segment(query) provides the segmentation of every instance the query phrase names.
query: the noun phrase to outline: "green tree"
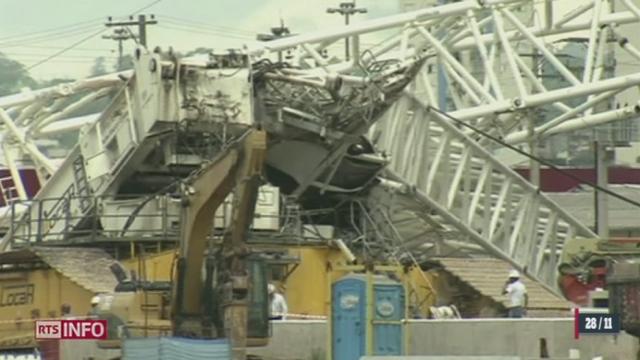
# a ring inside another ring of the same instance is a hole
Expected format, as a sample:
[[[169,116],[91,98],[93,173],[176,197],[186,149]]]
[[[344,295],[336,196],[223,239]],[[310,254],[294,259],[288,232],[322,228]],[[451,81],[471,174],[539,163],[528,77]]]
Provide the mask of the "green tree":
[[[36,81],[31,77],[23,64],[8,57],[1,53],[0,54],[0,96],[2,96],[19,92],[24,87],[34,88],[36,85]]]
[[[105,57],[100,57],[96,58],[90,72],[91,76],[98,76],[103,75],[108,73],[106,65],[106,61]]]
[[[124,55],[120,61],[116,63],[116,64],[114,68],[116,72],[118,72],[133,69],[134,65],[134,63],[133,56],[129,54],[125,55]]]

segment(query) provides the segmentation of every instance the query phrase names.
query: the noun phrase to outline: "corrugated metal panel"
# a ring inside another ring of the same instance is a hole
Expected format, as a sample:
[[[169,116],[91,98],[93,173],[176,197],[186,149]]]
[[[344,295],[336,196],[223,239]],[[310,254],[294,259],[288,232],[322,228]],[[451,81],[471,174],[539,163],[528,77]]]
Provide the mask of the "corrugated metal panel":
[[[102,292],[113,292],[117,284],[117,280],[109,268],[115,261],[108,253],[101,249],[93,248],[47,247],[34,247],[33,250],[44,262],[84,288],[97,293]]]
[[[230,346],[228,340],[202,340],[179,338],[168,338],[151,338],[127,339],[123,345],[123,360],[148,360],[146,359],[171,360],[190,359],[199,360],[227,360],[231,358]]]
[[[508,271],[511,270],[511,266],[502,260],[486,258],[481,259],[459,258],[439,258],[435,260],[443,266],[444,270],[455,276],[475,289],[483,295],[487,296],[499,303],[506,304],[507,297],[501,294],[507,277]],[[526,287],[529,297],[529,309],[537,309],[568,310],[572,307],[571,303],[555,295],[536,282],[524,276],[522,280]]]
[[[114,291],[117,281],[110,269],[110,265],[117,261],[102,249],[93,248],[71,247],[31,247],[22,249],[0,253],[0,264],[10,264],[34,262],[40,260],[59,272],[64,276],[86,289],[96,293]]]

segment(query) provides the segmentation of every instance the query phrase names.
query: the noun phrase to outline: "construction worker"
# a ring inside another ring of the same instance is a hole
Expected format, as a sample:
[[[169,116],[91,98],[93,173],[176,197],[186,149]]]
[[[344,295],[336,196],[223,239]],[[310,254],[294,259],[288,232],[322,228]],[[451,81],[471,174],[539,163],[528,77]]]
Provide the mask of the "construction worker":
[[[284,320],[288,311],[288,308],[284,296],[280,294],[276,291],[276,287],[272,284],[268,284],[268,289],[270,309],[270,320]]]
[[[100,297],[97,295],[96,295],[91,298],[91,308],[87,316],[94,317],[98,315],[98,306],[100,302]]]
[[[71,312],[71,305],[65,303],[61,305],[61,317],[63,318],[67,318],[72,317]]]
[[[528,302],[528,297],[525,285],[521,282],[519,272],[516,270],[511,270],[502,292],[503,295],[508,294],[508,318],[521,318],[524,316]]]

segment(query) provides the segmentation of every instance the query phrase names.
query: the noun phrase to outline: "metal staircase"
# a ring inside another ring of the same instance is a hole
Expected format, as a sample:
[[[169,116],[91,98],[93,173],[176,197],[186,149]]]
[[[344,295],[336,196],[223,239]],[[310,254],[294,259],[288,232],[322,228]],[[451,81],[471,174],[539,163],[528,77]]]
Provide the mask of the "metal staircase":
[[[80,207],[81,211],[85,212],[91,207],[92,203],[90,199],[92,192],[87,179],[86,170],[84,164],[84,159],[80,156],[74,160],[72,164],[74,177],[74,181],[76,185],[76,193],[80,198]]]

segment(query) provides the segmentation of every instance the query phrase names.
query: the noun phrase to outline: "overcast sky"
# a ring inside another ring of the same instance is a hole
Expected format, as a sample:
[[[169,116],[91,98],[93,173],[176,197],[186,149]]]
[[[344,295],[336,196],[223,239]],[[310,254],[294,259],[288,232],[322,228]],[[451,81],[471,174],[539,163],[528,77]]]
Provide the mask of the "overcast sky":
[[[115,0],[107,1],[85,0],[30,0],[24,1],[0,0],[0,51],[28,66],[93,34],[97,35],[66,53],[30,70],[33,76],[41,78],[86,76],[96,56],[104,56],[115,62],[117,45],[115,41],[100,38],[111,33],[103,25],[108,15],[119,16],[127,15],[155,2],[151,0]],[[306,32],[340,24],[343,20],[340,16],[326,14],[326,7],[337,5],[338,1],[322,0],[306,0],[302,1],[278,0],[161,0],[143,12],[158,16],[159,24],[148,27],[148,41],[151,46],[159,45],[165,49],[170,46],[179,51],[186,51],[199,47],[225,48],[236,47],[254,40],[256,32],[268,32],[270,27],[278,25],[280,15],[294,32]],[[358,6],[367,7],[370,13],[357,16],[353,21],[397,13],[397,0],[358,0]],[[134,43],[129,41],[125,47],[125,52],[132,52]],[[42,34],[48,29],[58,29]],[[102,28],[104,33],[98,34]],[[26,35],[35,32],[39,34]]]
[[[144,7],[151,5],[144,13],[157,15],[160,24],[148,27],[148,41],[151,46],[158,45],[165,49],[170,46],[179,51],[186,51],[199,47],[225,48],[238,47],[254,40],[256,32],[267,32],[271,26],[276,26],[281,16],[293,32],[307,32],[339,25],[344,21],[340,16],[326,14],[325,8],[339,4],[338,0],[150,0],[112,0],[108,1],[86,0],[0,0],[0,51],[29,66],[85,38],[96,35],[71,50],[30,70],[31,74],[38,79],[46,79],[56,77],[82,77],[87,75],[95,57],[106,56],[112,65],[117,55],[117,43],[112,40],[102,39],[101,35],[109,35],[111,31],[103,26],[108,15],[120,17],[128,15]],[[358,6],[368,8],[368,14],[355,16],[354,22],[397,13],[399,0],[358,0]],[[585,0],[567,1],[561,0],[562,12]],[[134,42],[128,41],[124,52],[132,52]]]

